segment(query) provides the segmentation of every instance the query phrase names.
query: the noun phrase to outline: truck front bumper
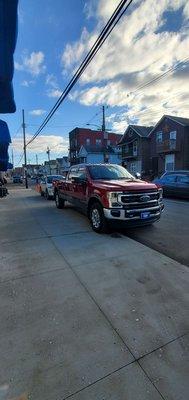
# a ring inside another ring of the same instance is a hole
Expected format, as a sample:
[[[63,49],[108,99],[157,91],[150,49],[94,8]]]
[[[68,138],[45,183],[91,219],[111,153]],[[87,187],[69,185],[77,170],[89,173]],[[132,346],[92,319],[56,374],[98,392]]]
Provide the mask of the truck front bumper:
[[[123,221],[127,223],[129,225],[135,225],[135,222],[137,225],[142,224],[147,224],[154,221],[158,220],[160,218],[161,214],[164,209],[164,206],[161,202],[159,205],[154,207],[143,209],[138,209],[132,210],[113,208],[111,209],[103,208],[105,217],[109,220],[116,221]],[[148,215],[145,219],[141,216],[145,214],[143,213],[147,213]]]

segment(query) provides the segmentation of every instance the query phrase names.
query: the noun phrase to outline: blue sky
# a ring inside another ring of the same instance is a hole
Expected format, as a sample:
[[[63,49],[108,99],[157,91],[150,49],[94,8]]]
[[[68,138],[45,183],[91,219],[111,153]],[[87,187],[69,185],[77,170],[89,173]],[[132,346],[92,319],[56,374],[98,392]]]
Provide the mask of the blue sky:
[[[101,105],[107,105],[107,125],[119,133],[123,133],[129,123],[138,123],[148,125],[155,123],[162,114],[176,114],[182,116],[188,116],[188,64],[183,64],[182,70],[155,85],[134,94],[132,92],[140,85],[186,58],[188,54],[186,50],[189,46],[188,31],[189,6],[187,0],[159,0],[156,5],[154,0],[134,0],[129,12],[121,21],[89,67],[79,83],[73,90],[71,96],[62,105],[39,137],[28,150],[28,160],[35,163],[35,154],[39,155],[39,162],[43,162],[47,157],[45,151],[48,145],[52,150],[52,157],[61,156],[67,154],[68,142],[68,132],[76,126],[83,126],[94,117],[92,123],[101,124]],[[25,109],[28,139],[35,132],[47,113],[53,105],[71,77],[76,66],[80,63],[92,44],[100,30],[105,24],[119,2],[118,0],[42,0],[38,1],[28,0],[19,0],[19,31],[15,57],[14,87],[17,110],[15,114],[2,116],[8,123],[13,139],[13,145],[16,165],[22,152],[22,141],[21,132],[14,136],[21,123],[21,109]]]

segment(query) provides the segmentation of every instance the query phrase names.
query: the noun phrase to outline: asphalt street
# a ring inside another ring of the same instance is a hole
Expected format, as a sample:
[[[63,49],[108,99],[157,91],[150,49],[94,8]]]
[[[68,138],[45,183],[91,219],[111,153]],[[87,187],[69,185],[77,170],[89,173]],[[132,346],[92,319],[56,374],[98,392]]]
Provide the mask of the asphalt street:
[[[188,371],[189,324],[188,317],[189,296],[188,292],[189,276],[189,269],[185,266],[159,252],[128,237],[114,232],[107,235],[98,235],[92,231],[87,218],[69,206],[62,210],[56,209],[54,202],[46,200],[33,190],[12,186],[8,197],[1,199],[0,204],[0,394],[0,400],[100,400],[186,400],[189,392]]]
[[[124,230],[124,234],[133,239],[172,258],[185,265],[189,266],[189,201],[184,201],[180,199],[166,198],[164,200],[165,208],[164,212],[160,221],[148,227],[144,227],[127,230]]]

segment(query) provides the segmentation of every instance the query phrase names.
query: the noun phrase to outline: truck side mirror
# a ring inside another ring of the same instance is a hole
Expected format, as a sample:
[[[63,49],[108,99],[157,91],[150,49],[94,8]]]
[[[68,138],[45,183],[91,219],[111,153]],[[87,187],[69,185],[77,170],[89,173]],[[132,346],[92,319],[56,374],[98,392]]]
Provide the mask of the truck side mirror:
[[[137,172],[135,174],[136,179],[141,179],[141,174]]]

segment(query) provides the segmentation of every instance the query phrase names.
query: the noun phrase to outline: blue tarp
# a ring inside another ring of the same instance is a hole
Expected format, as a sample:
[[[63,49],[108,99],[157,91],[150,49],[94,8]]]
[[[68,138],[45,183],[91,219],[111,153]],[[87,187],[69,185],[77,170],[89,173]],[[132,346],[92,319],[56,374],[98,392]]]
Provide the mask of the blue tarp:
[[[13,92],[12,81],[14,70],[14,63],[13,56],[15,48],[17,37],[17,12],[18,0],[0,0],[0,113],[11,113],[15,112],[16,108],[14,100],[14,96]]]
[[[0,121],[0,171],[7,171],[8,167],[9,156],[8,155],[8,148],[11,141],[10,133],[7,125],[5,121],[1,120]]]

